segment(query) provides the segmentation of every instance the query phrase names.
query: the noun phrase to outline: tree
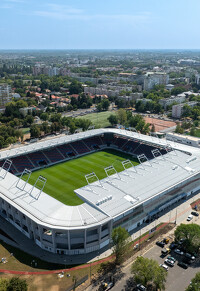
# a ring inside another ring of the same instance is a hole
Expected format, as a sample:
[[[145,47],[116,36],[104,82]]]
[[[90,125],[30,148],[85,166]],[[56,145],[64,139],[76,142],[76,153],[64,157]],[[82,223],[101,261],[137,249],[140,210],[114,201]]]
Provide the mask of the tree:
[[[134,279],[136,283],[140,283],[147,287],[148,284],[152,284],[153,290],[165,290],[165,285],[167,274],[167,273],[164,269],[159,266],[158,262],[152,259],[150,259],[142,257],[137,257],[137,258],[133,264],[132,263],[131,271],[134,276]]]
[[[151,130],[152,133],[156,132],[155,131],[155,125],[153,123]]]
[[[117,124],[117,116],[113,114],[112,114],[107,118],[111,125],[113,126]]]
[[[121,108],[121,109],[118,110],[117,115],[118,120],[121,125],[124,125],[126,123],[127,119],[127,115],[125,110]]]
[[[190,284],[186,289],[186,291],[199,291],[200,289],[200,273],[199,271],[193,279],[192,279]]]
[[[70,95],[75,94],[79,94],[83,92],[83,88],[81,83],[76,80],[75,80],[73,81],[72,81],[69,87],[69,91]]]
[[[3,278],[0,278],[0,291],[7,291],[8,284],[8,280]]]
[[[184,133],[184,129],[179,125],[181,124],[177,124],[175,131],[176,133],[183,134]]]
[[[107,111],[110,105],[110,104],[109,100],[104,98],[101,103],[102,105],[102,109],[106,111]]]
[[[186,250],[190,252],[198,252],[200,245],[200,226],[196,224],[191,224],[185,225],[187,224],[180,224],[176,229],[174,235],[175,233],[175,238],[178,242],[181,239],[183,239],[183,248],[184,246]]]
[[[102,110],[102,103],[98,103],[96,107],[98,112],[101,112]]]
[[[19,278],[16,277],[12,277],[14,278],[11,278],[9,282],[7,287],[7,291],[26,291],[28,290],[28,286],[26,280],[23,280]]]
[[[31,125],[30,130],[31,138],[36,138],[40,137],[41,131],[40,132],[40,127],[37,125]]]
[[[44,112],[40,115],[40,119],[44,121],[47,121],[48,119],[48,113]]]
[[[130,239],[130,237],[128,233],[125,229],[120,226],[121,227],[114,228],[112,232],[113,250],[114,255],[115,253],[116,258],[115,260],[116,264],[121,264],[121,263],[123,260],[123,258],[127,250]]]

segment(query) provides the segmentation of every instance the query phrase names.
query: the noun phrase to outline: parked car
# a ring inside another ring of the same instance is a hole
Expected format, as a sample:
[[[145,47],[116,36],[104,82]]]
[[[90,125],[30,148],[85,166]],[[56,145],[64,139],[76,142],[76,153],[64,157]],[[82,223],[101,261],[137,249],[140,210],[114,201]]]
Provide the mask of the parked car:
[[[175,249],[174,252],[179,255],[183,255],[184,253],[179,249]]]
[[[195,216],[199,216],[199,213],[197,212],[191,212],[191,215]]]
[[[170,253],[170,249],[169,248],[165,248],[161,250],[162,255],[166,255]]]
[[[167,265],[163,264],[160,264],[160,268],[161,267],[167,271],[169,270],[167,269],[169,269]]]
[[[191,221],[193,219],[193,215],[189,215],[187,219],[187,221]]]
[[[157,241],[156,244],[157,245],[163,248],[165,245],[165,243],[161,241]]]
[[[178,264],[177,265],[185,269],[189,268],[188,267],[188,265],[186,263],[182,262],[178,262]]]
[[[147,290],[146,287],[141,284],[137,284],[136,288],[137,286],[137,289],[135,290],[146,291]]]
[[[171,267],[175,266],[174,265],[174,261],[167,259],[164,261],[165,264],[170,266]]]
[[[168,244],[170,240],[168,237],[166,238],[164,238],[163,241],[165,244]]]
[[[185,257],[188,258],[193,261],[195,260],[195,256],[194,256],[189,253],[185,253]]]
[[[174,249],[177,248],[178,245],[174,242],[172,242],[169,247],[172,251]]]
[[[183,263],[189,264],[189,265],[193,263],[194,261],[186,257],[185,256],[182,260]]]
[[[169,256],[166,258],[174,262],[175,264],[176,260],[174,257],[170,256]]]

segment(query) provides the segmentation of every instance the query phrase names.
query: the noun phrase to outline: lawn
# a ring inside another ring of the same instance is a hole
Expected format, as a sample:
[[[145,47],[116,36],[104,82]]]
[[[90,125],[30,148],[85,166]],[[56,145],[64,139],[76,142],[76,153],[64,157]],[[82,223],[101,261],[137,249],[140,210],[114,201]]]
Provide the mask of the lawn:
[[[115,169],[119,172],[123,170],[123,167],[121,163],[123,160],[130,159],[136,166],[138,163],[136,159],[129,155],[118,151],[109,149],[107,150],[101,151],[86,155],[82,157],[74,159],[33,172],[30,178],[29,183],[34,184],[38,176],[41,175],[47,178],[47,182],[44,189],[44,192],[55,198],[63,203],[67,205],[79,205],[83,203],[81,199],[74,193],[74,190],[86,185],[85,175],[90,173],[95,172],[98,178],[101,179],[105,178],[106,176],[104,168],[108,166],[113,165]]]
[[[101,112],[88,114],[84,116],[78,116],[78,118],[82,118],[91,120],[92,124],[95,125],[95,128],[101,128],[110,126],[110,124],[108,120],[106,119],[112,114],[116,114],[116,111],[104,111],[106,112]]]

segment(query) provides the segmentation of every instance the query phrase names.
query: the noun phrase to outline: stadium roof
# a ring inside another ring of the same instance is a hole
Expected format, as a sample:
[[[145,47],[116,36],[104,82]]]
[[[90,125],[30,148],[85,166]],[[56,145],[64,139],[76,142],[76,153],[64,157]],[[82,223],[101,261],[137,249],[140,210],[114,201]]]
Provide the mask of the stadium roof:
[[[110,218],[114,218],[127,211],[132,211],[136,206],[152,197],[169,189],[175,188],[177,184],[196,175],[200,172],[200,150],[196,148],[167,141],[158,139],[154,137],[146,136],[131,132],[115,129],[99,129],[60,138],[58,137],[53,140],[36,143],[23,147],[27,149],[20,148],[20,152],[15,152],[16,150],[11,150],[13,154],[21,154],[38,149],[39,150],[61,143],[68,142],[108,132],[111,132],[151,143],[158,145],[162,145],[171,144],[172,147],[186,152],[190,152],[190,155],[184,153],[176,150],[154,159],[150,162],[146,162],[117,174],[111,176],[74,191],[86,202],[78,206],[67,206],[43,192],[39,196],[39,190],[27,183],[25,187],[22,180],[17,184],[20,179],[8,172],[3,179],[4,170],[0,168],[0,196],[33,220],[50,228],[63,229],[71,228],[75,229],[79,229],[106,223]]]
[[[61,144],[68,143],[92,136],[96,135],[100,135],[106,133],[113,133],[123,135],[130,138],[136,139],[140,141],[145,142],[156,145],[164,146],[171,145],[171,147],[184,151],[190,152],[194,152],[195,149],[186,145],[179,144],[165,139],[159,139],[156,137],[144,135],[135,132],[118,129],[112,129],[114,128],[107,129],[96,129],[71,135],[67,135],[59,137],[59,136],[52,139],[45,140],[27,144],[26,145],[8,150],[0,150],[0,160],[17,156],[33,152],[40,150],[44,150]]]
[[[200,170],[200,157],[191,158],[191,156],[179,151],[173,151],[165,155],[160,156],[148,162],[148,161],[137,166],[129,168],[122,172],[113,175],[104,179],[99,182],[95,182],[87,186],[86,186],[74,191],[82,198],[88,201],[106,214],[115,217],[151,198],[175,187],[181,182],[197,174]]]

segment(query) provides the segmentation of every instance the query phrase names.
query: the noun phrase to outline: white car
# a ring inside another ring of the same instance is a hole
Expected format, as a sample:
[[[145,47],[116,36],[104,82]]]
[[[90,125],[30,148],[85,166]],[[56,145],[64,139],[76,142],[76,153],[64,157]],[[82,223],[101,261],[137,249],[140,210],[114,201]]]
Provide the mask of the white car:
[[[191,221],[193,219],[193,215],[189,215],[187,219],[187,221]]]
[[[160,268],[161,267],[167,271],[169,270],[167,269],[169,269],[167,265],[163,264],[160,264]]]

